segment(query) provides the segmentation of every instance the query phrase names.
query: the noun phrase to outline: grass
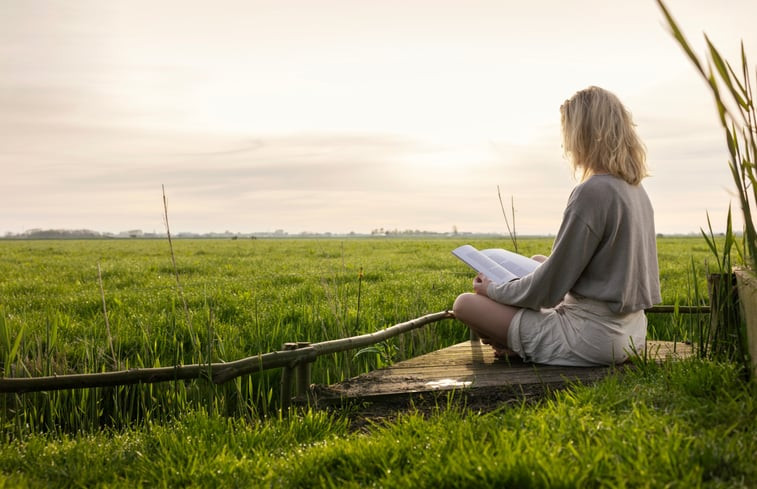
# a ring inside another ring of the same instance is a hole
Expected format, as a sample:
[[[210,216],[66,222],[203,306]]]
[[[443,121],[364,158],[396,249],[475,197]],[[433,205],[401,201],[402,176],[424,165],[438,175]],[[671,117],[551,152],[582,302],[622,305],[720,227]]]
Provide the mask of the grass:
[[[470,289],[472,272],[449,253],[463,239],[351,239],[291,240],[177,240],[172,255],[164,240],[0,241],[0,351],[4,376],[30,376],[107,371],[116,368],[147,367],[227,361],[280,349],[286,341],[316,342],[370,332],[429,313],[450,308],[457,294]],[[166,422],[187,411],[199,409],[244,417],[272,415],[278,407],[280,371],[273,370],[217,386],[202,381],[5,396],[0,400],[0,431],[7,439],[39,431],[66,433],[94,430],[101,426],[121,427],[145,420]],[[330,384],[386,364],[464,341],[469,333],[455,321],[447,321],[397,338],[372,350],[321,357],[313,367],[313,383]],[[665,303],[689,303],[692,289],[706,290],[706,284],[692,284],[692,264],[703,270],[710,250],[697,238],[663,238],[659,240],[661,273]],[[650,337],[657,339],[693,340],[697,329],[691,316],[650,316]],[[519,239],[519,248],[523,254],[549,254],[551,239]],[[503,240],[475,240],[479,248],[502,246]],[[178,290],[172,259],[174,255],[183,290]],[[704,272],[695,281],[704,281]]]
[[[3,487],[366,487],[610,487],[755,487],[757,472],[753,454],[757,453],[757,397],[733,366],[694,359],[660,366],[651,364],[606,379],[591,387],[577,385],[534,404],[507,405],[488,413],[472,412],[456,405],[427,414],[410,411],[389,422],[375,423],[354,431],[345,415],[308,411],[285,418],[247,420],[194,411],[168,424],[149,424],[146,430],[101,431],[88,434],[55,436],[38,434],[0,446],[0,479]]]
[[[276,410],[279,371],[247,376],[218,387],[199,381],[116,388],[2,396],[0,409],[4,442],[0,447],[0,487],[506,487],[756,487],[757,432],[754,387],[743,384],[737,366],[691,359],[661,366],[641,363],[628,373],[610,377],[591,387],[577,385],[536,403],[502,406],[489,413],[471,411],[458,403],[431,413],[411,410],[390,421],[352,424],[351,412],[292,412],[285,418]],[[108,370],[117,362],[123,368],[234,359],[279,348],[285,341],[319,341],[375,330],[431,312],[448,308],[458,293],[470,289],[471,272],[448,253],[463,240],[358,239],[354,240],[314,240],[176,241],[175,252],[190,318],[184,313],[166,244],[159,241],[0,241],[0,350],[4,375],[31,375]],[[359,354],[351,353],[321,358],[314,364],[314,382],[326,383],[467,339],[467,331],[454,321],[446,321]],[[664,303],[699,304],[710,252],[699,238],[660,238],[659,244]],[[693,339],[697,328],[681,315],[650,317],[650,336],[659,339]],[[551,239],[520,239],[519,248],[524,254],[548,253]],[[502,241],[478,240],[476,247],[502,246]],[[111,333],[107,332],[102,303],[104,295]]]

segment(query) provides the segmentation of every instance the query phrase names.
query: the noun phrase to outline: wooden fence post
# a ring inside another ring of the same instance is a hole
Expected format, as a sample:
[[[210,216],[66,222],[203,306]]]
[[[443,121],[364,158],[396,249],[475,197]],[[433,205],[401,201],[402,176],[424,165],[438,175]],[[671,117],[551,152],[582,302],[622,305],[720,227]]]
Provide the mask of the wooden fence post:
[[[312,362],[306,361],[299,362],[296,367],[296,387],[295,392],[298,397],[306,396],[309,390],[311,382]],[[297,342],[297,348],[304,348],[310,346],[310,342]]]
[[[287,410],[291,402],[292,394],[292,380],[293,368],[288,365],[282,367],[280,402],[281,411]],[[297,343],[289,342],[283,344],[283,351],[289,351],[297,349]]]
[[[753,271],[749,269],[737,269],[735,272],[737,279],[740,306],[745,328],[745,350],[743,353],[744,361],[752,381],[757,384],[757,279]]]

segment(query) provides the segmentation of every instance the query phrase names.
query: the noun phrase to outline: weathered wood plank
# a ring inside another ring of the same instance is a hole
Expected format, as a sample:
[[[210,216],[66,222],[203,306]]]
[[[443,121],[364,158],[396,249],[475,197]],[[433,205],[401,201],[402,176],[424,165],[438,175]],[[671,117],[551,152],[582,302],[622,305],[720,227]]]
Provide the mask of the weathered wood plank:
[[[377,401],[385,397],[394,398],[426,393],[440,393],[454,391],[476,391],[485,390],[492,393],[505,391],[516,397],[520,391],[531,393],[537,390],[549,390],[574,382],[591,383],[624,366],[606,367],[566,367],[541,365],[525,363],[518,358],[496,358],[491,348],[477,341],[466,341],[453,346],[395,364],[389,367],[368,373],[331,386],[315,388],[313,392],[318,402],[326,402],[349,399]],[[689,357],[693,354],[691,346],[680,343],[649,341],[646,346],[647,358],[656,361]]]

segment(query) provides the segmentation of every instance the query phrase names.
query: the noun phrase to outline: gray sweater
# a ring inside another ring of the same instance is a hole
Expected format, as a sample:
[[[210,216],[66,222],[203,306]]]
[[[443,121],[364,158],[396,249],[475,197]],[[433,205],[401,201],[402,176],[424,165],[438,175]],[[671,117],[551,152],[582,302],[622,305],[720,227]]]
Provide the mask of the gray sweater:
[[[569,199],[550,257],[532,273],[519,279],[500,284],[490,284],[487,289],[488,296],[501,303],[536,310],[557,305],[567,293],[605,302],[613,312],[624,314],[648,308],[661,301],[653,210],[649,199],[642,185],[633,186],[621,179],[610,175],[595,175],[574,188]]]

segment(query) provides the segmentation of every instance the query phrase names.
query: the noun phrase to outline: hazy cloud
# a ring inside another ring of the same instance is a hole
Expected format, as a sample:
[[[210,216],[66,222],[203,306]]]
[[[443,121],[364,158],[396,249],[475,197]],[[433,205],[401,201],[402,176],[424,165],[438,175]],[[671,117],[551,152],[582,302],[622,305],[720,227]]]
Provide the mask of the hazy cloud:
[[[554,233],[574,181],[560,151],[558,106],[576,90],[593,83],[615,90],[632,110],[647,145],[652,176],[645,184],[656,207],[659,230],[666,232],[697,231],[709,210],[716,219],[728,205],[730,187],[723,142],[709,94],[667,32],[654,2],[517,2],[481,0],[470,2],[381,2],[305,1],[259,2],[183,2],[176,0],[115,2],[1,1],[0,7],[0,231],[40,227],[93,228],[105,231],[162,228],[161,184],[166,186],[173,224],[179,230],[369,231],[374,228],[505,231],[497,185],[506,206],[514,202],[519,230],[524,233]],[[703,29],[730,55],[742,37],[750,54],[757,49],[757,35],[752,27],[756,4],[750,0],[707,3],[670,0],[668,4],[698,48]]]

